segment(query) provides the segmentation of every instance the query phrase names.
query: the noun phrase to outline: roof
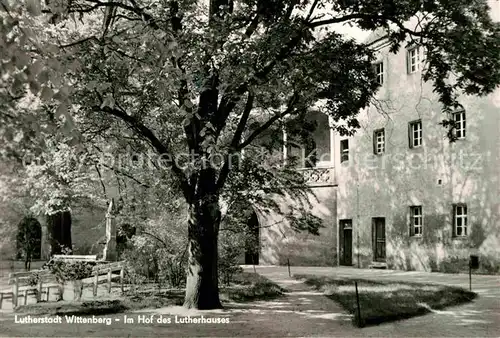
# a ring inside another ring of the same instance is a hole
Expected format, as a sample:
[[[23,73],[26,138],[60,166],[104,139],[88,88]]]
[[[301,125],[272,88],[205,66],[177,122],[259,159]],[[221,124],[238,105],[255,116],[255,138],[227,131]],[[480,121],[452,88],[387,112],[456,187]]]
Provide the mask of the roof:
[[[388,34],[387,30],[384,28],[377,28],[375,31],[371,32],[371,34],[364,40],[364,44],[368,45],[373,43],[387,36]]]

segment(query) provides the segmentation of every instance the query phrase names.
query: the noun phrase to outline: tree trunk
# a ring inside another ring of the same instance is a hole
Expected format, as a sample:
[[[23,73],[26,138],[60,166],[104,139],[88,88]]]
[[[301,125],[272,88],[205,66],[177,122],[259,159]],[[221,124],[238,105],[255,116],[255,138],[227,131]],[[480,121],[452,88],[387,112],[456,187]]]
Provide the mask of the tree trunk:
[[[220,219],[220,209],[217,198],[209,202],[205,199],[189,205],[188,231],[189,251],[186,290],[184,306],[188,308],[205,309],[217,309],[222,307],[219,297],[218,280],[218,249],[217,242]]]

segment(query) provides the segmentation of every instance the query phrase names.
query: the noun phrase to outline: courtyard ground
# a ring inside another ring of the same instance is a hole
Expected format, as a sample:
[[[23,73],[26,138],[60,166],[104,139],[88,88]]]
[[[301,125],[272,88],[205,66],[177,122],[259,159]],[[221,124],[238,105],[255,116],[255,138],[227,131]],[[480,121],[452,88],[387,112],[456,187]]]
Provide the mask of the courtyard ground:
[[[0,333],[4,336],[132,336],[136,337],[149,336],[264,336],[268,337],[299,336],[336,336],[351,337],[355,336],[452,337],[491,336],[498,337],[500,333],[500,282],[498,276],[473,276],[473,290],[479,294],[478,298],[471,303],[422,316],[400,321],[358,329],[352,325],[350,316],[340,306],[309,286],[288,276],[287,267],[257,267],[257,272],[290,290],[284,297],[270,301],[260,301],[248,303],[225,303],[225,310],[213,311],[188,311],[180,307],[171,307],[152,310],[144,310],[101,317],[111,319],[111,325],[101,324],[16,324],[12,313],[2,313],[0,319]],[[292,274],[309,274],[340,277],[380,280],[393,280],[454,285],[468,288],[468,275],[455,275],[434,273],[342,268],[290,267]],[[176,314],[178,320],[186,316],[203,316],[207,318],[228,318],[229,324],[211,324],[175,323]],[[138,316],[149,316],[154,315],[153,324],[138,323]],[[171,323],[160,324],[156,322],[160,315],[171,320]],[[124,323],[124,315],[134,319],[133,324]],[[248,267],[250,273],[254,268]]]

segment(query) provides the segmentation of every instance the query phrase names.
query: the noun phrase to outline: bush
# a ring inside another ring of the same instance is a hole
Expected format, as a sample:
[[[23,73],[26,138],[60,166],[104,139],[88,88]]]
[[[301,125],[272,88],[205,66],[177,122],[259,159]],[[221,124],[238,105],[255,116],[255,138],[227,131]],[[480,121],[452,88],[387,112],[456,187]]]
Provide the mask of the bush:
[[[61,261],[51,261],[45,265],[44,268],[49,269],[54,276],[59,284],[59,300],[63,300],[64,286],[69,281],[73,282],[75,300],[79,300],[81,297],[83,289],[83,284],[81,280],[92,276],[92,269],[96,264],[95,262],[69,261],[71,262]]]
[[[70,262],[62,261],[51,261],[47,266],[51,273],[55,275],[57,282],[63,284],[69,281],[73,281],[91,277],[92,273],[92,269],[96,264],[95,262],[69,261]]]
[[[185,231],[182,224],[169,225],[174,227],[175,231],[160,221],[149,221],[148,230],[132,236],[128,241],[121,254],[121,258],[127,261],[127,272],[126,277],[131,284],[141,284],[153,281],[161,286],[176,288],[182,287],[185,283],[187,259],[187,240],[185,236]]]
[[[219,257],[218,261],[219,277],[220,282],[228,285],[232,282],[235,275],[236,274],[243,271],[239,264],[238,260],[244,252],[244,236],[240,234],[224,231],[222,231],[219,240]]]

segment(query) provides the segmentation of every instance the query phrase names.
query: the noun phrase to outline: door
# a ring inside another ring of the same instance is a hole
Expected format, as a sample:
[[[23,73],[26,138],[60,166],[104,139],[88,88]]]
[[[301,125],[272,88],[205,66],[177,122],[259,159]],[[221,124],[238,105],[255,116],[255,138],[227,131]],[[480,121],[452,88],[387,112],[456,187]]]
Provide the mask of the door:
[[[385,222],[385,218],[373,218],[372,223],[372,235],[373,241],[374,261],[385,262],[386,257]]]
[[[258,218],[255,212],[253,212],[247,224],[248,227],[247,230],[245,248],[245,264],[250,265],[259,265],[259,252],[260,246],[259,239],[260,235]]]
[[[352,220],[340,220],[339,224],[340,232],[340,265],[352,266]]]

